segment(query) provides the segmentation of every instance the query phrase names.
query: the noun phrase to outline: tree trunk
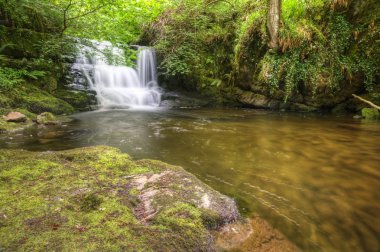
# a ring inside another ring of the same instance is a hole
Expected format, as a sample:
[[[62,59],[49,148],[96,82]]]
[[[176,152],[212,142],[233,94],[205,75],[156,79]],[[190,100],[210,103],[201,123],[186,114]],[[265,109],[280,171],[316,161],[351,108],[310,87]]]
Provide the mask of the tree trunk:
[[[268,46],[272,49],[278,49],[278,35],[280,26],[281,8],[281,0],[269,0],[269,7],[267,25],[268,30],[269,34],[269,38],[270,38]]]

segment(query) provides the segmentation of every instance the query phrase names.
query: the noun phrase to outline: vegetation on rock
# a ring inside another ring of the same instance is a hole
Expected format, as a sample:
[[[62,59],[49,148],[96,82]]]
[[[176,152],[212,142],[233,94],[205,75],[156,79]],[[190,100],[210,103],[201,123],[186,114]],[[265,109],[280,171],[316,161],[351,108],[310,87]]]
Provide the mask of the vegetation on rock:
[[[222,207],[230,207],[236,211],[236,205],[226,197],[212,190],[197,179],[180,168],[157,161],[145,160],[135,162],[127,155],[114,148],[101,146],[57,152],[30,152],[19,150],[0,150],[0,248],[5,251],[42,250],[120,250],[147,251],[208,251],[213,249],[212,237],[207,228],[215,228],[216,224],[231,220],[219,212],[208,210],[207,206],[197,208],[197,203],[189,200],[198,198],[196,191],[192,193],[181,180],[185,178],[191,187],[196,186],[205,192],[210,193],[210,204],[220,204],[214,200],[222,200]],[[164,196],[166,203],[155,209],[154,215],[142,222],[137,204],[148,204],[144,199],[147,191],[151,191],[153,187],[161,192],[152,198],[152,205],[158,204],[155,198]],[[160,187],[161,180],[153,180],[158,177],[172,182],[164,184],[172,186],[174,190],[169,190],[166,186]],[[142,176],[149,178],[141,189],[135,183]],[[163,191],[173,193],[164,195]],[[184,199],[181,195],[187,195]]]

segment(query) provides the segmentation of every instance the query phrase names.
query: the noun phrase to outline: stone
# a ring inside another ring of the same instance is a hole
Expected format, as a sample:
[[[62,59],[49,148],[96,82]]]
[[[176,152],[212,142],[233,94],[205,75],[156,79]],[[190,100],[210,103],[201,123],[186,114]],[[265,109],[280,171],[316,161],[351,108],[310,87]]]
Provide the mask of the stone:
[[[144,222],[148,222],[156,218],[156,215],[175,203],[179,201],[193,205],[210,213],[215,213],[217,227],[237,220],[240,216],[236,204],[234,200],[214,190],[203,183],[193,175],[183,170],[166,170],[157,174],[142,174],[134,177],[130,182],[129,186],[138,190],[137,197],[139,203],[134,208],[134,212],[137,218]]]
[[[38,115],[36,120],[38,124],[49,125],[54,125],[58,124],[58,122],[56,118],[52,113],[48,112],[45,112]]]
[[[19,112],[10,112],[5,116],[3,116],[3,119],[8,122],[25,122],[27,119],[27,117],[23,114]]]

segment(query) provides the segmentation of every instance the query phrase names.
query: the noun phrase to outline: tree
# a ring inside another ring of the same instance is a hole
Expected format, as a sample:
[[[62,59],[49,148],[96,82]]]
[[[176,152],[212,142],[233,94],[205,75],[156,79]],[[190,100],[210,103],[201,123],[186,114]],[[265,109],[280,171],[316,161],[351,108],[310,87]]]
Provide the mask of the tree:
[[[268,46],[272,49],[277,50],[279,45],[278,39],[278,35],[280,26],[281,10],[281,4],[282,0],[269,0],[269,8],[268,13],[267,26],[269,34],[269,38],[270,38]]]
[[[63,14],[63,23],[61,33],[62,37],[64,33],[68,27],[70,22],[75,21],[75,20],[86,16],[92,14],[109,5],[113,3],[114,1],[115,0],[93,1],[79,1],[69,0],[65,2],[63,2],[63,6],[62,10]]]

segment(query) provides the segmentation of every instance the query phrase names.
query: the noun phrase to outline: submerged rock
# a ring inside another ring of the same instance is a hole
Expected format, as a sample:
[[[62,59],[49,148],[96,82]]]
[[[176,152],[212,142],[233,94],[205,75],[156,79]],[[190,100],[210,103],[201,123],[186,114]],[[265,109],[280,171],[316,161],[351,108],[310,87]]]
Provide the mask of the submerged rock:
[[[5,116],[3,116],[3,119],[8,122],[25,122],[27,119],[27,117],[23,114],[19,112],[10,112]]]
[[[264,220],[258,217],[254,217],[245,221],[240,221],[223,226],[216,235],[216,241],[215,241],[217,250],[224,251],[234,251],[257,252],[265,252],[269,251],[274,252],[300,252],[301,250],[293,244],[288,241],[280,232],[273,228]]]

